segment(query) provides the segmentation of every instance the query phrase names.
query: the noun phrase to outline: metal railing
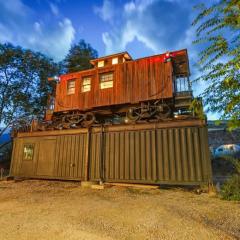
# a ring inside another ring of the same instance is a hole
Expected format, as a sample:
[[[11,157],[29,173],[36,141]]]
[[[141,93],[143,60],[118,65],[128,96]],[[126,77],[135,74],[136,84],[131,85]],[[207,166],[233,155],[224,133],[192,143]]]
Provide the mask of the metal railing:
[[[175,90],[174,88],[176,94],[181,93],[187,93],[192,92],[191,85],[190,81],[188,76],[182,75],[177,75],[175,78],[175,82],[174,86]]]

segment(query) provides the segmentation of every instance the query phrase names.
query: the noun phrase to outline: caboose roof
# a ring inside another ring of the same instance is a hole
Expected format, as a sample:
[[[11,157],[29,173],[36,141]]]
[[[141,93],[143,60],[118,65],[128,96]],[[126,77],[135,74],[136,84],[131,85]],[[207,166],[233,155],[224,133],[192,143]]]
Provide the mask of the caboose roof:
[[[187,49],[180,49],[182,50],[174,51],[169,52],[173,55],[174,59],[173,63],[174,65],[174,69],[176,74],[183,74],[190,75],[189,67],[189,63],[188,58]],[[127,51],[123,52],[110,55],[105,56],[98,58],[90,60],[90,62],[92,65],[96,65],[97,62],[100,61],[117,57],[123,57],[127,60],[134,60],[131,56]],[[145,59],[152,58],[156,56],[163,56],[167,53],[161,53],[163,54],[152,55],[154,56],[149,56],[137,59],[135,59],[136,61],[141,59]]]
[[[95,65],[96,62],[111,58],[119,57],[123,57],[128,60],[133,60],[130,54],[126,51],[124,52],[123,52],[115,54],[109,55],[94,59],[90,60],[90,63],[94,65]]]
[[[173,59],[173,66],[174,74],[176,75],[180,75],[189,76],[190,74],[188,56],[187,49],[180,49],[182,50],[175,51],[171,51],[170,54],[172,55]],[[94,65],[96,65],[99,60],[102,61],[100,60],[110,59],[115,57],[124,56],[124,58],[131,61],[133,60],[129,53],[127,52],[123,52],[119,53],[106,56],[91,60],[90,62]],[[78,77],[82,74],[91,74],[95,71],[94,68],[83,70],[72,73],[68,73],[61,75],[61,78],[64,78],[69,79]],[[145,57],[136,59],[133,61],[138,61],[144,59],[152,59],[156,58],[159,61],[164,61],[164,57],[167,53],[161,53],[163,54],[159,54]],[[52,81],[55,78],[51,78]]]

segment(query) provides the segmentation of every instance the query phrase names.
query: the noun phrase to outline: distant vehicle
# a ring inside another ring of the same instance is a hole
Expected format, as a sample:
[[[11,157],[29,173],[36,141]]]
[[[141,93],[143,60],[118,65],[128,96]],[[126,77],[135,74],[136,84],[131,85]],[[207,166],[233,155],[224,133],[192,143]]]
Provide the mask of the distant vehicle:
[[[222,145],[217,148],[216,149],[214,153],[214,157],[217,158],[227,156],[233,156],[240,155],[240,146],[236,144],[225,144],[227,145]]]

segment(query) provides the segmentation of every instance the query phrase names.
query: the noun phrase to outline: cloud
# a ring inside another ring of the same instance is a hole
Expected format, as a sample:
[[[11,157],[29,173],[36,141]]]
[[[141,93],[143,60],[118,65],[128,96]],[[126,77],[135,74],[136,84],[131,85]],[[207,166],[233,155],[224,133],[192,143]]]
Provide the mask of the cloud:
[[[59,10],[57,6],[58,5],[56,5],[52,3],[50,3],[50,8],[53,14],[57,16],[58,14],[59,16]]]
[[[117,14],[106,10],[110,0],[105,0],[102,7],[98,7],[98,11],[94,11],[106,22],[110,23],[110,27],[109,31],[103,33],[102,37],[106,50],[106,54],[125,50],[128,44],[137,40],[143,44],[155,53],[163,52],[169,50],[188,47],[191,43],[191,36],[188,30],[190,26],[191,20],[190,22],[189,0],[184,1],[174,0],[133,0],[126,2],[120,10],[118,5],[117,7],[112,5],[110,9],[117,9],[116,12],[121,12],[121,23],[118,22],[119,18],[114,21],[112,15]]]
[[[16,45],[19,45],[25,48],[29,48],[36,51],[40,51],[44,53],[58,61],[63,59],[67,53],[74,39],[75,34],[75,30],[70,19],[66,18],[61,18],[56,15],[60,14],[56,5],[50,4],[51,12],[50,14],[48,11],[49,17],[45,18],[43,16],[36,19],[37,14],[34,10],[30,8],[26,5],[20,0],[0,0],[0,43],[10,42]]]
[[[29,13],[30,12],[31,12],[30,8],[29,8],[20,1],[22,0],[11,0],[3,1],[5,0],[0,0],[0,4],[1,8],[10,13],[19,15],[23,16]]]
[[[113,18],[115,14],[115,11],[112,1],[108,0],[104,0],[103,5],[104,6],[100,7],[94,6],[94,12],[98,15],[105,21],[111,21]]]
[[[32,49],[35,49],[39,51],[44,52],[50,56],[51,56],[56,60],[60,60],[64,58],[68,51],[71,44],[73,40],[75,31],[70,20],[66,18],[61,21],[58,21],[57,25],[53,26],[49,28],[49,26],[43,23],[35,22],[34,25],[34,33],[30,36],[25,39],[27,42],[27,46]]]

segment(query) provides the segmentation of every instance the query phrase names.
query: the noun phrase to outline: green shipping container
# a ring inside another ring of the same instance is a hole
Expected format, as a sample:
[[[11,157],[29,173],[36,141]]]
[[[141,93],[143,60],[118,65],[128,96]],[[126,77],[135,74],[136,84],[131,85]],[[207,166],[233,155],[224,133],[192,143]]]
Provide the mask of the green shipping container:
[[[211,163],[209,157],[207,129],[203,122],[199,120],[193,121],[181,121],[161,123],[150,123],[131,125],[122,125],[103,127],[93,127],[90,129],[74,129],[55,131],[21,133],[14,139],[14,143],[10,175],[15,177],[52,179],[102,181],[109,182],[124,182],[128,183],[198,185],[204,183],[208,183],[212,181]]]

